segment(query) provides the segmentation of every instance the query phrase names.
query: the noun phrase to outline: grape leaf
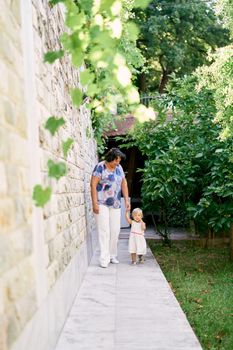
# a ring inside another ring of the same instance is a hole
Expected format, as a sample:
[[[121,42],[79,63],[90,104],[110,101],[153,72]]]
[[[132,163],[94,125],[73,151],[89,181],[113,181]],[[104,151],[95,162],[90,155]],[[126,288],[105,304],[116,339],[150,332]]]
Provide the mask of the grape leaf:
[[[59,59],[64,56],[64,51],[62,50],[58,50],[60,51],[50,51],[45,54],[44,55],[44,62],[47,62],[51,64],[57,59]]]
[[[71,96],[73,103],[76,107],[79,107],[81,105],[82,101],[83,95],[80,89],[78,88],[74,88],[76,89],[72,89],[71,92]]]
[[[35,185],[33,191],[33,200],[35,201],[35,205],[38,207],[44,207],[45,204],[49,201],[51,197],[52,191],[51,187],[46,187],[48,188],[43,189],[41,185]]]
[[[60,126],[64,125],[65,124],[65,120],[61,117],[62,118],[57,118],[53,116],[51,116],[47,121],[45,125],[45,128],[51,132],[49,133],[51,133],[53,137],[54,135]]]
[[[51,160],[49,160],[47,164],[48,166],[48,173],[49,177],[53,177],[57,179],[57,180],[64,176],[65,175],[67,171],[66,164],[63,162],[56,163]]]
[[[67,157],[68,152],[74,141],[73,139],[69,138],[67,140],[62,142],[63,153],[65,158]]]

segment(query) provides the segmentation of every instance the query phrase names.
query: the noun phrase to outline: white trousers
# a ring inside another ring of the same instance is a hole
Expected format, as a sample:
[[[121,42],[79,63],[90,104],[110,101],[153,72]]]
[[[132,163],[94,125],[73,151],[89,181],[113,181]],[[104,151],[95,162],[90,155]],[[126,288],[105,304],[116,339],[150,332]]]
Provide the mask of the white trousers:
[[[95,214],[95,217],[97,225],[99,241],[100,251],[100,264],[108,264],[110,261],[110,259],[117,256],[117,247],[118,239],[120,231],[121,213],[121,208],[116,209],[111,207],[108,207],[103,205],[99,205],[99,214]]]

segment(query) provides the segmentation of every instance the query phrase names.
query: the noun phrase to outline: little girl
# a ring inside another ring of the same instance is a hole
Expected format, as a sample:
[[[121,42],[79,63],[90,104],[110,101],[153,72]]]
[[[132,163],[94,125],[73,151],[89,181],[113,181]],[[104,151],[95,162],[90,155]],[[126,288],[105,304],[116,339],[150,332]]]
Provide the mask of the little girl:
[[[143,214],[141,209],[139,208],[135,208],[132,212],[133,221],[129,218],[129,214],[130,213],[126,212],[126,218],[127,222],[131,225],[131,230],[129,238],[129,252],[131,255],[132,264],[136,266],[136,262],[137,254],[139,258],[139,262],[143,263],[144,261],[144,256],[146,253],[146,241],[144,236],[144,232],[146,228],[145,224],[142,220]]]

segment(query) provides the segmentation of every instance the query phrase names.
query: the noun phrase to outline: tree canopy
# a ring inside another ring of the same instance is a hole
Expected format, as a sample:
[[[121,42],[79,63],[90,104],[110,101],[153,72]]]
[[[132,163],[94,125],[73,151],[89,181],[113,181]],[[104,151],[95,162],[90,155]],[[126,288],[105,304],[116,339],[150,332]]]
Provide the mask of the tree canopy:
[[[171,73],[176,73],[178,77],[186,74],[190,74],[196,67],[207,63],[207,55],[208,51],[224,46],[229,42],[228,34],[228,30],[224,29],[220,20],[216,15],[213,8],[210,3],[206,1],[172,0],[153,0],[145,10],[140,9],[136,11],[136,18],[140,28],[140,36],[138,42],[139,46],[147,60],[148,75],[143,73],[146,82],[141,80],[139,84],[141,90],[156,90],[159,83],[159,91],[163,92]]]
[[[222,140],[229,138],[233,135],[233,43],[220,49],[216,50],[217,51],[209,56],[210,65],[201,67],[197,72],[199,83],[199,88],[206,86],[212,90],[215,102],[216,110],[216,114],[214,119],[215,123],[221,124],[223,128],[220,135]],[[216,6],[218,12],[223,18],[224,25],[230,30],[231,38],[231,43],[233,38],[233,0],[218,0]],[[233,162],[233,153],[231,156]]]

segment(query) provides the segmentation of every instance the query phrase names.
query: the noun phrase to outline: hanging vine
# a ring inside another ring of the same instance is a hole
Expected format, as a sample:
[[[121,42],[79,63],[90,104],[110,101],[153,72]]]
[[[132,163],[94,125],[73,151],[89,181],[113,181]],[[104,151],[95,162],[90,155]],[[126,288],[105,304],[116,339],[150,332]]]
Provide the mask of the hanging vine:
[[[75,88],[70,88],[70,93],[73,104],[77,108],[84,104],[91,112],[92,124],[99,150],[103,149],[103,132],[113,125],[112,115],[120,106],[122,110],[133,113],[136,118],[147,120],[154,117],[154,111],[140,104],[139,93],[133,83],[133,75],[143,64],[143,58],[136,46],[138,29],[133,20],[132,9],[136,7],[145,8],[151,0],[50,0],[49,5],[54,6],[61,2],[65,8],[65,23],[67,30],[61,35],[60,40],[62,50],[47,52],[44,57],[44,61],[51,64],[60,59],[65,55],[69,55],[73,66],[79,70],[80,81]],[[43,189],[41,185],[35,185],[33,195],[36,205],[42,207],[49,201],[52,191],[50,187]],[[66,164],[62,162],[56,163],[49,159],[48,164],[48,176],[58,179],[67,173]],[[49,118],[45,126],[50,132],[53,137],[59,128],[65,124],[65,119],[54,117]],[[73,142],[71,138],[63,142],[63,151],[65,158]]]
[[[136,41],[138,32],[137,25],[131,20],[133,7],[144,7],[151,1],[147,0],[137,1],[139,0],[97,0],[93,1],[87,0],[50,0],[49,3],[53,6],[60,2],[65,6],[66,10],[65,24],[68,29],[60,38],[63,50],[52,52],[48,52],[45,56],[45,61],[51,63],[60,58],[66,53],[70,55],[72,64],[80,70],[80,82],[82,87],[77,87],[71,90],[71,96],[74,105],[79,108],[88,95],[89,101],[86,105],[91,111],[92,123],[98,145],[102,147],[102,139],[103,131],[107,129],[112,122],[112,112],[117,110],[117,105],[123,105],[128,112],[132,112],[137,116],[142,113],[151,116],[153,111],[146,109],[143,105],[139,106],[139,95],[137,89],[133,86],[132,79],[132,71],[143,64],[143,58],[136,46]],[[130,45],[131,53],[127,50]]]

